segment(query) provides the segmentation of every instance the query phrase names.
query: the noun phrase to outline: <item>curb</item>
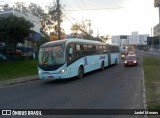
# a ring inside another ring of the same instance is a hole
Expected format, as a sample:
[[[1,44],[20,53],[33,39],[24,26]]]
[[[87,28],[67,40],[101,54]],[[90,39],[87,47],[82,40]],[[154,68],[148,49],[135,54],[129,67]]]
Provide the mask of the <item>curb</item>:
[[[14,79],[7,80],[1,81],[0,82],[0,87],[2,87],[6,86],[13,85],[21,83],[25,83],[25,82],[38,80],[38,75],[34,75],[32,76],[27,76]]]
[[[146,98],[147,100],[146,95],[145,80],[144,75],[143,62],[143,57],[142,60],[142,79],[143,93],[143,101],[144,109],[147,110],[147,101]],[[148,118],[148,116],[146,115],[144,115],[144,118]]]

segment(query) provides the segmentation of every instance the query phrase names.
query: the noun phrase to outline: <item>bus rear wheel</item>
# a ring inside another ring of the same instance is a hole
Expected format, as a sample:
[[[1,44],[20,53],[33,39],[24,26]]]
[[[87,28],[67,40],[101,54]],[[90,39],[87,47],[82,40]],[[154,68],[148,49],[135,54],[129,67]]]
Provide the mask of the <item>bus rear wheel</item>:
[[[80,79],[84,77],[84,70],[82,66],[81,66],[78,71],[78,78]]]

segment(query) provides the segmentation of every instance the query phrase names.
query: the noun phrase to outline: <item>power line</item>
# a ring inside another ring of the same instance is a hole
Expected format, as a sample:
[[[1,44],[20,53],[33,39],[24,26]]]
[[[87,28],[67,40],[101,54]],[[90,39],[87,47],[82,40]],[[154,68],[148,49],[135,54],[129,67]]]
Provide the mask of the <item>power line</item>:
[[[4,1],[0,1],[0,3],[10,4],[10,3],[14,4],[19,2],[10,2]],[[40,3],[33,3],[36,4],[51,4],[53,2],[42,2],[44,3],[38,2]],[[29,4],[34,2],[27,1]],[[26,2],[22,2],[25,3],[26,5]]]
[[[82,6],[84,5],[80,4],[79,0],[72,0],[72,3],[75,3],[76,5],[80,10],[79,11],[83,13],[81,14],[85,14],[84,9]],[[69,10],[71,13],[72,10],[73,9]],[[83,3],[84,3],[84,2],[83,1]]]
[[[64,1],[71,7],[68,8],[73,8],[69,1],[67,0]]]
[[[74,7],[76,5],[79,8],[81,9],[80,12],[82,12],[82,14],[85,14],[84,10],[83,10],[84,8],[82,7],[82,4],[79,3],[79,1],[75,1],[75,0],[72,1],[71,0],[67,0],[68,3],[69,3],[70,6],[73,6],[72,8],[70,7],[69,8],[67,7],[68,10],[62,10],[62,11],[66,11],[66,13],[69,12],[68,14],[71,15],[72,13],[73,8],[76,8]],[[71,19],[76,20],[76,22],[78,21],[79,22],[79,21],[73,18]],[[66,1],[66,0],[65,0]],[[84,3],[84,2],[83,2]],[[75,5],[74,5],[75,4]],[[74,6],[73,5],[74,5]]]
[[[74,0],[73,0],[76,5],[81,9],[84,9],[80,6],[82,5],[77,4],[79,3],[77,2]]]
[[[68,10],[65,9],[65,7],[63,7],[63,11],[65,11],[65,15],[66,13],[68,17],[70,13],[71,14],[73,14],[69,11],[72,9],[73,9],[73,8],[69,1],[67,0],[65,0],[65,1],[64,5],[66,2]],[[69,8],[68,6],[69,4]]]
[[[121,9],[125,7],[113,7],[111,8],[101,8],[89,9],[82,9],[85,10],[91,10],[89,11],[96,10],[112,10],[113,8],[113,10],[117,9]],[[75,10],[71,9],[73,10],[65,10],[68,11],[82,11],[80,10]]]
[[[92,36],[85,31],[85,30],[80,27],[78,29],[85,34],[89,36]],[[74,24],[66,15],[61,12],[66,18],[67,19],[71,22],[72,25],[74,25]]]
[[[81,0],[86,9],[87,9],[87,8],[83,0]]]
[[[62,12],[61,12],[64,16],[66,19],[70,21],[73,26],[75,24]],[[80,22],[78,20],[74,18],[69,15],[68,15],[71,19],[77,21],[75,22]]]

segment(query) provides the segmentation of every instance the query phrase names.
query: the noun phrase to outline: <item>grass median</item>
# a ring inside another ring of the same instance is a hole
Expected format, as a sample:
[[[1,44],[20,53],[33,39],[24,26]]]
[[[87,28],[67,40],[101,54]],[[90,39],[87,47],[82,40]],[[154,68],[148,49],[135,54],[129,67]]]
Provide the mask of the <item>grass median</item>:
[[[37,73],[37,60],[24,60],[26,61],[22,61],[6,62],[0,63],[0,81],[17,78],[21,77],[26,76],[36,75]]]
[[[150,58],[144,57],[143,60],[144,75],[145,81],[146,92],[147,102],[147,108],[150,109],[160,109],[160,58]]]

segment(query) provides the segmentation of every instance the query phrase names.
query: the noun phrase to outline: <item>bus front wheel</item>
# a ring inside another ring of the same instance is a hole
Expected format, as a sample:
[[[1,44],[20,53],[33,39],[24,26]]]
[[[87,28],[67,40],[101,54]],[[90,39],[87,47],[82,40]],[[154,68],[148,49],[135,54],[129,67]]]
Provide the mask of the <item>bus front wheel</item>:
[[[78,75],[79,80],[80,79],[84,77],[84,70],[82,66],[79,68]]]

